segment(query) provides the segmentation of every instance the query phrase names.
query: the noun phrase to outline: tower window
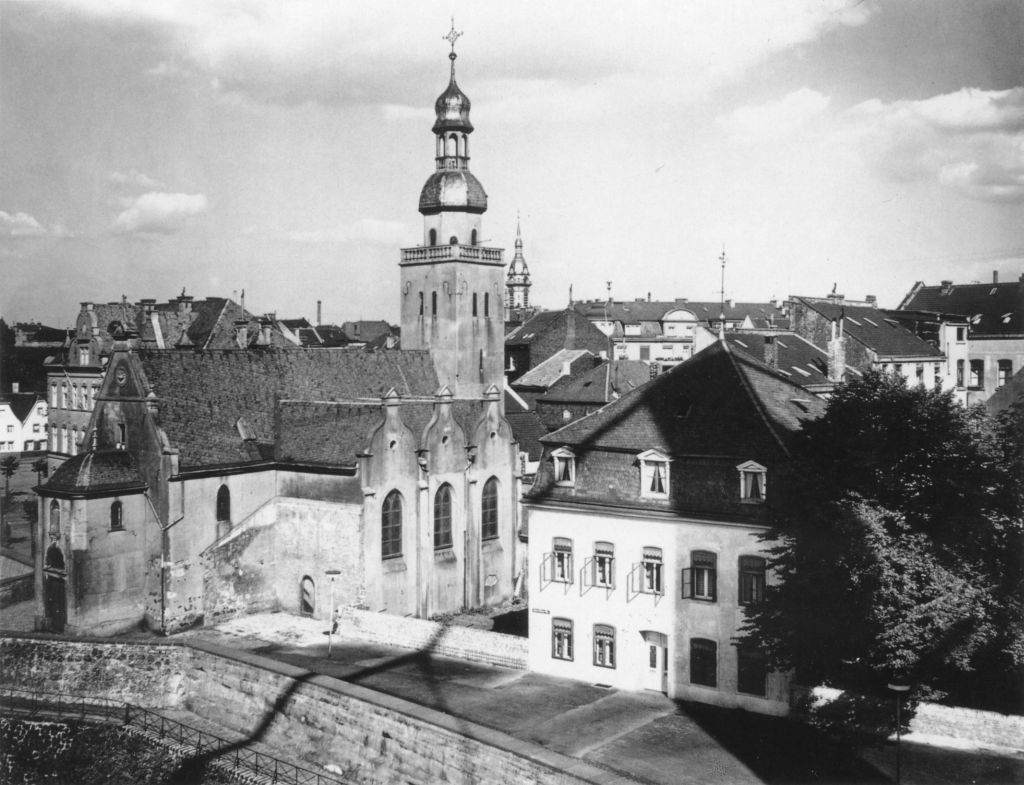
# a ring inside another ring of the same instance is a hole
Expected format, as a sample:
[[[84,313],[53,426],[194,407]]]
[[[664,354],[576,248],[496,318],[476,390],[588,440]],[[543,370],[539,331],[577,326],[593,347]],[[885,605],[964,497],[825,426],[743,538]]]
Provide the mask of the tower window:
[[[432,298],[431,300],[432,306],[432,316],[436,316],[438,312],[438,305],[437,292],[433,291],[431,294]]]
[[[478,295],[474,292],[472,296],[472,316],[476,317],[478,314]]]
[[[437,242],[437,233],[436,229],[432,228],[429,231],[429,246],[436,246]]]
[[[123,530],[123,505],[119,500],[112,503],[110,509],[110,531],[116,531]]]
[[[419,293],[419,311],[418,309],[419,316],[424,316],[424,294],[421,290]]]
[[[473,229],[471,232],[471,238],[470,243],[473,247],[477,245],[478,239],[477,230]]]
[[[217,493],[216,502],[216,518],[218,522],[225,522],[229,523],[231,519],[231,507],[230,492],[227,485],[221,485]]]
[[[484,293],[484,316],[487,317],[489,316],[489,293]]]

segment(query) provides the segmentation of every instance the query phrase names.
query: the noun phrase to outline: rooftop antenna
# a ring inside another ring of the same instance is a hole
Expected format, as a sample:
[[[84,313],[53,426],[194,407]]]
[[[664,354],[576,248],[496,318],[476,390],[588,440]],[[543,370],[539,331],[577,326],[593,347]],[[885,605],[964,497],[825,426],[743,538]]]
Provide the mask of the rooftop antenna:
[[[724,312],[725,298],[725,291],[724,286],[725,276],[726,256],[723,242],[723,247],[719,259],[721,263],[721,277],[720,300],[720,315],[719,340],[725,340],[725,316]]]

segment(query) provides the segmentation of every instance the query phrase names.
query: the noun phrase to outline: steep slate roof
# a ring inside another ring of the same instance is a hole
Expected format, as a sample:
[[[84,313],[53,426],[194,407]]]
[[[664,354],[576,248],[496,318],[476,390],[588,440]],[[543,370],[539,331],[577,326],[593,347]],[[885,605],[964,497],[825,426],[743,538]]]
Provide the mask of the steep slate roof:
[[[614,397],[623,395],[649,381],[651,377],[651,368],[646,362],[632,360],[607,361],[592,369],[581,374],[562,378],[553,384],[547,392],[538,398],[538,402],[559,403],[589,403],[602,404],[610,402]]]
[[[537,387],[548,388],[564,376],[564,363],[571,364],[583,357],[594,357],[591,353],[584,349],[562,349],[512,382],[516,386]]]
[[[258,351],[139,351],[138,356],[150,387],[158,399],[159,421],[173,447],[180,451],[180,467],[187,468],[249,462],[259,457],[258,444],[272,444],[275,436],[274,419],[277,400],[378,402],[391,387],[404,396],[431,396],[439,385],[431,358],[426,351],[354,352],[342,349],[277,350],[271,349]]]
[[[543,446],[540,441],[548,432],[535,411],[507,411],[505,415],[521,451],[527,453],[527,459],[531,461],[539,460],[543,452]]]
[[[146,485],[131,455],[124,450],[105,450],[103,451],[92,451],[74,456],[63,463],[41,487],[46,492],[77,495],[79,494],[102,495],[106,492],[123,492],[144,490]]]
[[[918,281],[896,310],[924,311],[939,314],[958,314],[969,320],[972,336],[985,335],[999,336],[1024,335],[1024,279],[1012,282],[980,284],[927,286]]]
[[[887,319],[885,312],[872,306],[854,304],[847,302],[833,302],[811,298],[797,297],[801,302],[821,315],[827,320],[837,320],[842,316],[845,335],[876,352],[879,357],[923,358],[942,357],[942,353],[938,348],[920,338],[893,319]]]
[[[530,343],[552,326],[564,315],[564,311],[542,311],[536,313],[505,336],[505,344],[521,345]]]
[[[786,452],[790,438],[800,427],[803,420],[820,416],[825,404],[750,355],[731,350],[727,343],[717,342],[690,359],[595,412],[548,435],[541,442],[550,446],[565,445],[579,449],[642,451],[655,448],[672,455],[747,456],[758,453],[751,446],[760,444],[763,451]]]
[[[832,384],[828,378],[828,356],[826,352],[809,341],[794,333],[786,331],[774,331],[763,333],[726,332],[726,339],[732,348],[745,352],[757,360],[764,360],[764,337],[768,335],[774,337],[777,350],[777,370],[795,383],[803,387],[827,386]],[[845,372],[846,376],[862,376],[861,372],[847,365]]]
[[[41,400],[41,396],[31,392],[10,393],[3,395],[0,399],[10,405],[12,413],[23,423],[31,412],[37,401]]]
[[[280,408],[279,435],[275,449],[275,460],[336,466],[349,466],[356,464],[356,456],[364,449],[371,429],[381,421],[381,405],[368,404],[283,401]]]

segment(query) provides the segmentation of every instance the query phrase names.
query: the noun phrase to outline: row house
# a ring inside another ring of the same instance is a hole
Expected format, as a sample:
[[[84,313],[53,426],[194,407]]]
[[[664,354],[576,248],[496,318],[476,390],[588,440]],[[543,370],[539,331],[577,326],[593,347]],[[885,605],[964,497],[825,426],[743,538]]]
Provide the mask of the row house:
[[[47,432],[47,402],[34,393],[19,392],[19,383],[13,383],[13,392],[0,395],[0,453],[11,453],[43,452],[46,448]]]
[[[955,284],[949,279],[937,285],[927,285],[917,281],[891,315],[909,326],[918,334],[942,346],[949,343],[950,332],[959,351],[955,360],[955,370],[958,389],[965,390],[967,404],[983,402],[1008,383],[1024,366],[1024,273],[1017,281],[1001,282],[994,271],[992,283]]]
[[[660,376],[543,439],[545,453],[535,482],[524,498],[531,600],[529,666],[533,671],[632,690],[652,688],[673,697],[778,714],[788,711],[788,675],[769,671],[762,653],[736,641],[747,607],[760,601],[772,577],[766,565],[770,542],[764,542],[772,506],[786,504],[772,490],[787,465],[791,440],[804,420],[821,415],[823,402],[759,359],[720,341]]]

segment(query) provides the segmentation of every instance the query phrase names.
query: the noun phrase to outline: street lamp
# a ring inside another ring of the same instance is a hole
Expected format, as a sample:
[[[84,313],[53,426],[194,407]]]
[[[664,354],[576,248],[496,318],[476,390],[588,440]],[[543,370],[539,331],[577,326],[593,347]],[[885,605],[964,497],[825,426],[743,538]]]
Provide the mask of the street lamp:
[[[331,569],[324,571],[330,580],[330,590],[329,594],[330,598],[330,625],[328,631],[328,645],[327,658],[331,659],[333,633],[335,628],[336,616],[336,612],[334,600],[334,586],[336,576],[340,575],[342,571],[335,569]]]
[[[910,685],[899,683],[888,683],[888,689],[892,690],[896,695],[896,785],[900,785],[901,781],[901,706],[903,695],[910,690]]]

